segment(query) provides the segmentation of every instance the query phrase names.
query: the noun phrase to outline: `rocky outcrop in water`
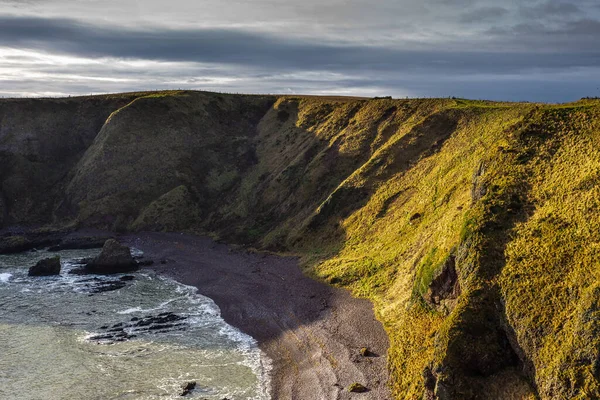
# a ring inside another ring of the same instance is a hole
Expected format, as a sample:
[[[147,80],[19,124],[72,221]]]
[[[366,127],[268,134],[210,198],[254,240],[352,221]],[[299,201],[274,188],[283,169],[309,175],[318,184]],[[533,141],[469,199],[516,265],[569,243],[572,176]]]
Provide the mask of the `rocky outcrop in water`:
[[[103,326],[99,329],[104,332],[88,338],[91,340],[102,342],[118,342],[127,340],[135,337],[140,334],[144,334],[163,333],[176,330],[184,330],[186,326],[185,322],[187,318],[170,312],[166,312],[154,316],[150,315],[141,318],[137,317],[133,317],[130,321],[125,323],[121,322],[110,326]]]
[[[129,272],[137,270],[139,267],[132,256],[129,247],[122,245],[113,239],[109,239],[105,243],[100,254],[85,266],[83,269],[89,273],[100,274],[112,274]]]
[[[96,277],[82,281],[84,290],[90,294],[94,294],[108,292],[118,290],[126,286],[127,286],[127,281],[134,280],[126,278],[134,278],[125,276],[121,278],[113,280],[102,280]]]
[[[182,385],[182,390],[180,394],[181,397],[186,396],[192,392],[196,387],[196,385],[197,385],[195,381],[191,381]]]
[[[60,257],[56,256],[58,257],[54,257],[41,260],[29,269],[28,276],[46,276],[59,275],[61,268]]]

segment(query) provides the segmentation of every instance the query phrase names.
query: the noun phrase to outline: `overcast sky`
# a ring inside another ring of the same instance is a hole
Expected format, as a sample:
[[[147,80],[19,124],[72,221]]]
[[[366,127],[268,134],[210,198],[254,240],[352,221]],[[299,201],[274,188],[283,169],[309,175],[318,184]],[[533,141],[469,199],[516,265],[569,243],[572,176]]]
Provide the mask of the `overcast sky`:
[[[562,102],[575,100],[585,96],[600,96],[600,0],[507,0],[503,2],[484,0],[205,0],[0,0],[0,96],[56,96],[155,89],[191,89],[251,93],[288,93],[410,97],[463,97],[499,100]]]

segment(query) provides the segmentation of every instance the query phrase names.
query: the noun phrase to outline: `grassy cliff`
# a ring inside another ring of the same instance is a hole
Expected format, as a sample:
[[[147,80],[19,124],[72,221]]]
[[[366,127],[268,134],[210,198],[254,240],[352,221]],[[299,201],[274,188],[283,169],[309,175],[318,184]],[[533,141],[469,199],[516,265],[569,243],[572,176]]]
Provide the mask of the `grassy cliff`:
[[[213,235],[232,242],[300,255],[307,273],[371,299],[391,338],[389,361],[396,398],[422,399],[487,398],[510,399],[597,398],[600,394],[600,101],[588,100],[566,105],[512,104],[447,99],[409,100],[227,95],[195,92],[160,92],[58,100],[0,100],[0,215],[3,225],[40,224],[96,226],[116,230],[182,230]]]

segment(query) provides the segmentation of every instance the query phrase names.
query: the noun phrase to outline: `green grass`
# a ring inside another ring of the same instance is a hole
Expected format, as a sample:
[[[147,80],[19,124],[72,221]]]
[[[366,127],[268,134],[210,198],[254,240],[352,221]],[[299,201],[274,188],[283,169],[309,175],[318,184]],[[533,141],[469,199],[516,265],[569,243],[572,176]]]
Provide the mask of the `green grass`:
[[[426,294],[429,287],[433,279],[434,274],[440,265],[438,262],[436,255],[437,255],[437,248],[432,248],[429,252],[423,259],[418,267],[415,276],[415,286],[414,291],[415,295],[422,297]]]

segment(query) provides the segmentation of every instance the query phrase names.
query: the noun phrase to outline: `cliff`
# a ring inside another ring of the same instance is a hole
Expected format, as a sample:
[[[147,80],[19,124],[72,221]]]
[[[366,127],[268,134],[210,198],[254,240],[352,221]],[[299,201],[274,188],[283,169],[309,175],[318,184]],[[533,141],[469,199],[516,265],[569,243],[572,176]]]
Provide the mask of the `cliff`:
[[[125,231],[148,230],[186,231],[215,236],[230,242],[301,255],[307,273],[372,300],[392,342],[389,358],[394,393],[399,398],[429,399],[474,398],[596,398],[600,391],[600,101],[588,100],[562,105],[498,103],[452,99],[409,100],[230,95],[178,91],[62,99],[0,100],[0,226],[91,226]]]

